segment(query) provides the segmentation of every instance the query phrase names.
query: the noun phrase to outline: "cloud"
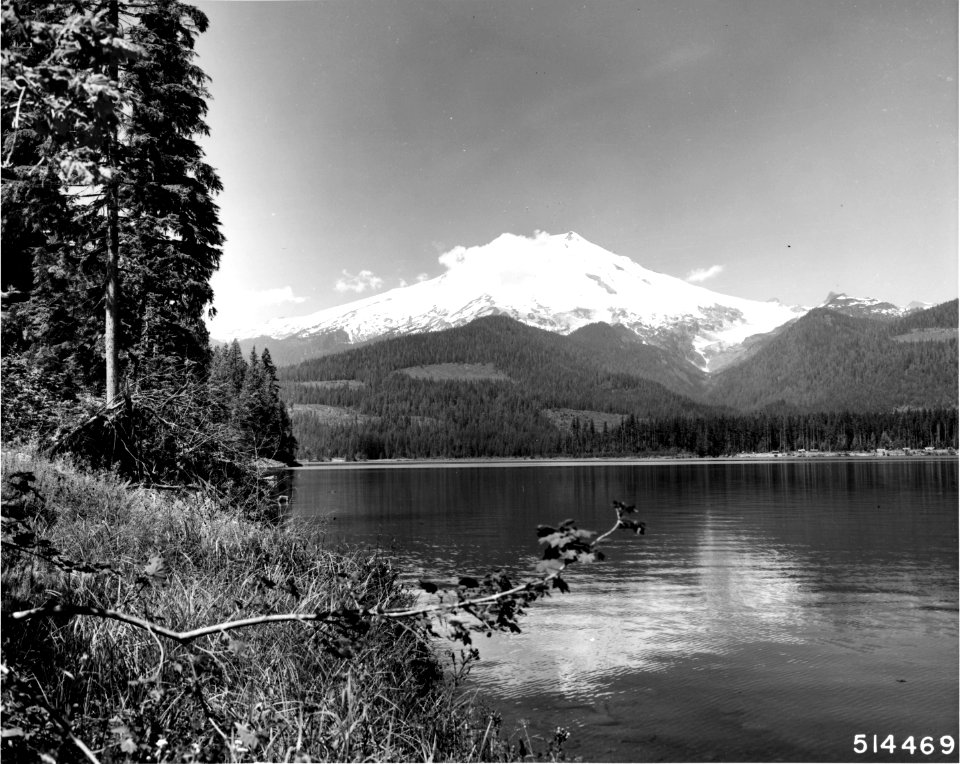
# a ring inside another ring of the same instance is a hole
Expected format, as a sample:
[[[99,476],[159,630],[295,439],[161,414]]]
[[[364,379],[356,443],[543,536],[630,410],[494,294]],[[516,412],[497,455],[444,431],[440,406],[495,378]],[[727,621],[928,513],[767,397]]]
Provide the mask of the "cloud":
[[[415,282],[419,283],[428,280],[430,276],[425,272],[423,272],[418,274],[415,278]],[[399,287],[405,287],[410,285],[408,281],[403,278],[399,278]]]
[[[343,278],[338,279],[334,287],[339,292],[350,292],[361,293],[368,290],[376,290],[383,286],[384,280],[369,270],[361,270],[358,274],[352,275],[345,268],[342,272]]]
[[[296,296],[293,291],[291,286],[280,287],[249,291],[243,298],[246,304],[260,307],[290,303],[303,303],[308,298]]]
[[[723,265],[716,264],[707,268],[695,269],[690,272],[686,277],[686,281],[694,283],[700,283],[719,275],[724,269]]]
[[[468,249],[462,246],[458,246],[442,254],[438,258],[438,262],[448,270],[452,270],[458,265],[464,263],[467,258]]]
[[[535,230],[531,237],[506,233],[502,234],[487,244],[469,247],[457,246],[439,256],[437,261],[448,271],[472,272],[483,271],[489,266],[495,268],[499,265],[507,266],[516,261],[518,257],[522,258],[524,252],[550,246],[550,242],[554,237],[545,231]]]

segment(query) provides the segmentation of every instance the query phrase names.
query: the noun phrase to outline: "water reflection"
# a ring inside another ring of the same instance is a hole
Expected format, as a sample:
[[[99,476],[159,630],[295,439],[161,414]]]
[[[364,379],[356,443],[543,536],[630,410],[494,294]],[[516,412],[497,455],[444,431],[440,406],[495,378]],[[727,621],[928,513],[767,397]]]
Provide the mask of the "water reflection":
[[[520,635],[480,640],[482,659],[473,677],[503,710],[551,725],[577,726],[582,744],[599,741],[607,759],[636,760],[639,745],[645,756],[693,761],[717,750],[736,753],[723,758],[849,759],[850,729],[875,729],[937,729],[957,734],[957,463],[932,461],[903,463],[678,464],[641,467],[330,471],[297,473],[293,507],[300,517],[335,516],[322,529],[331,544],[341,540],[390,548],[411,579],[481,573],[497,566],[529,571],[539,554],[533,532],[537,524],[575,516],[583,527],[604,528],[614,519],[608,503],[613,497],[640,503],[649,536],[616,536],[609,545],[607,562],[570,571],[571,590],[531,609]],[[681,727],[696,718],[696,733]]]
[[[797,631],[810,623],[807,610],[817,595],[805,589],[797,573],[802,564],[786,552],[774,549],[739,529],[735,523],[716,520],[708,513],[697,528],[692,550],[676,550],[665,559],[653,559],[641,549],[618,542],[610,568],[583,568],[568,576],[573,591],[531,613],[525,636],[496,641],[489,649],[484,645],[483,679],[507,696],[555,686],[569,698],[596,698],[604,695],[611,679],[624,672],[665,671],[692,655],[723,655],[735,647],[751,641],[794,643],[802,640]]]

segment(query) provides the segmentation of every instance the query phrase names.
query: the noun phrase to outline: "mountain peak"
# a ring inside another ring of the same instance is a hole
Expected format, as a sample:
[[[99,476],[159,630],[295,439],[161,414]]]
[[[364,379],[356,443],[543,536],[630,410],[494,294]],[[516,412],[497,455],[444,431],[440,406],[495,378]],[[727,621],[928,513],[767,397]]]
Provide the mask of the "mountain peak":
[[[647,343],[680,350],[694,364],[706,370],[712,357],[754,334],[765,333],[796,317],[801,310],[782,305],[728,296],[646,268],[631,259],[597,246],[573,231],[555,235],[538,231],[532,237],[503,233],[485,245],[455,247],[438,258],[446,271],[437,277],[297,318],[272,322],[258,331],[278,339],[293,337],[304,339],[343,330],[354,343],[383,337],[431,331],[460,326],[484,315],[503,314],[534,327],[565,335],[597,321],[625,327]]]
[[[896,305],[873,298],[853,297],[842,292],[838,293],[831,291],[820,307],[832,310],[854,317],[865,317],[894,318],[903,315],[905,311]]]

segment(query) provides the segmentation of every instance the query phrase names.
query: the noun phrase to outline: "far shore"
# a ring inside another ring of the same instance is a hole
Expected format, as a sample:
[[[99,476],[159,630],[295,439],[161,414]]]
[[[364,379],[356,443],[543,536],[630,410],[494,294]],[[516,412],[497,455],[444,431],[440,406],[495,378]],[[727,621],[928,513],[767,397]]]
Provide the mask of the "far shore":
[[[290,470],[328,469],[449,468],[524,467],[651,466],[656,465],[725,463],[730,464],[826,461],[891,461],[956,460],[958,455],[939,451],[933,454],[920,452],[908,454],[879,454],[867,452],[814,452],[801,455],[796,453],[778,455],[766,454],[707,457],[680,457],[676,456],[571,458],[567,457],[499,457],[477,458],[394,459],[348,461],[305,461]]]

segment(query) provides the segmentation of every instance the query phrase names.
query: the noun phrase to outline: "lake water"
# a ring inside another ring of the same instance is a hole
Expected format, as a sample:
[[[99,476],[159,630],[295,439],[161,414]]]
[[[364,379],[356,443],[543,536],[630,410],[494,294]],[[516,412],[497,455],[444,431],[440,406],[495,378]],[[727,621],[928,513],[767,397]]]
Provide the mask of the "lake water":
[[[290,513],[325,535],[327,542],[377,546],[394,554],[410,580],[482,573],[504,566],[513,572],[530,571],[540,555],[534,528],[572,517],[584,528],[604,531],[614,523],[611,499],[639,504],[648,535],[637,537],[622,530],[608,542],[605,562],[572,568],[564,575],[572,591],[535,604],[521,624],[524,634],[475,638],[481,657],[469,679],[504,717],[506,730],[523,720],[533,736],[548,737],[558,725],[572,732],[564,751],[588,761],[932,761],[957,761],[957,747],[944,754],[941,736],[958,741],[958,466],[955,460],[918,459],[898,461],[866,460],[633,464],[384,467],[368,466],[295,470]],[[900,747],[911,735],[917,745],[932,735],[937,753],[929,757]],[[892,734],[897,753],[871,749]],[[853,752],[856,734],[866,735],[867,754]]]

